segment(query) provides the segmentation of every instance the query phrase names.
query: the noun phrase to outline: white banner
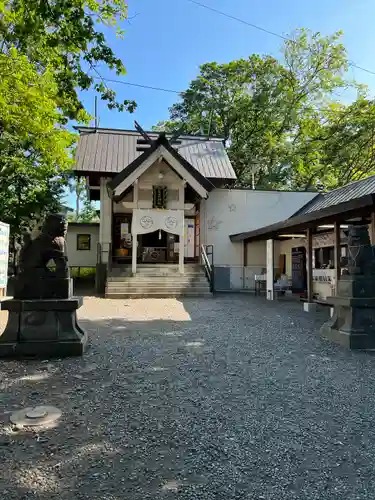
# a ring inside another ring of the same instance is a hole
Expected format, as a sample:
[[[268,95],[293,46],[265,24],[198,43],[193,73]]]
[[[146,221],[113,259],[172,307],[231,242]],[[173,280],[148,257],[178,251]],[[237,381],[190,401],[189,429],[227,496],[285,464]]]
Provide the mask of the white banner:
[[[159,230],[164,230],[166,232],[182,236],[184,232],[184,210],[164,210],[142,209],[133,209],[132,226],[131,230],[132,234],[144,234],[153,232]]]
[[[9,225],[4,223],[0,222],[0,288],[6,289],[7,286],[8,274],[9,246]]]

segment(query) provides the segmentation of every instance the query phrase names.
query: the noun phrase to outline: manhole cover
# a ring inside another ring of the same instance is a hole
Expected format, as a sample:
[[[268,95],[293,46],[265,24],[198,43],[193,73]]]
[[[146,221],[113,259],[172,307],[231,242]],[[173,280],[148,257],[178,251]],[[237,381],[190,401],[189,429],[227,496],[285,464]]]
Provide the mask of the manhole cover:
[[[52,423],[60,417],[62,413],[58,408],[51,406],[37,406],[35,407],[30,407],[14,412],[10,417],[11,422],[16,425],[23,426],[38,426]]]

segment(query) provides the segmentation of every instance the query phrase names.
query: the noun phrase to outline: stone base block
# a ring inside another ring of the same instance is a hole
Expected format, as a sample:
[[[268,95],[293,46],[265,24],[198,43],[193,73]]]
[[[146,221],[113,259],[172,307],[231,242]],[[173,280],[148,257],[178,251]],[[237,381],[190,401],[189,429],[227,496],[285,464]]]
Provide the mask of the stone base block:
[[[349,349],[356,350],[375,350],[375,338],[366,334],[352,334],[352,333],[332,328],[326,324],[321,327],[320,333],[321,337],[326,339],[334,343],[342,346]]]
[[[323,325],[320,331],[320,335],[324,338],[350,349],[371,350],[375,349],[375,309],[372,307],[365,307],[367,300],[363,303],[361,303],[361,307],[351,307],[352,301],[361,299],[338,298],[329,298],[331,302],[335,303],[332,317]]]
[[[314,303],[304,302],[303,305],[304,311],[307,312],[315,312],[317,304],[313,302]]]
[[[87,340],[87,336],[84,330],[78,324],[76,311],[82,304],[82,297],[74,297],[69,299],[35,300],[22,300],[14,299],[2,302],[2,308],[9,311],[8,323],[3,333],[0,337],[0,357],[23,357],[44,358],[78,356],[82,356]]]

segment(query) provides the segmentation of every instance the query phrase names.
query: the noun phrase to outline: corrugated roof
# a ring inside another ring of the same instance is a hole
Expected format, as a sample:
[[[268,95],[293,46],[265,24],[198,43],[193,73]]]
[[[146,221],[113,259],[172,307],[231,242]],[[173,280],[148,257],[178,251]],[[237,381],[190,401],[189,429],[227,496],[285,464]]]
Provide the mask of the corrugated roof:
[[[342,187],[326,193],[318,195],[292,216],[304,215],[321,210],[326,208],[353,200],[371,194],[375,194],[375,175],[364,179],[352,182]]]
[[[143,153],[137,150],[137,140],[143,137],[138,132],[133,131],[110,129],[96,129],[87,127],[78,127],[80,137],[75,158],[75,171],[119,173]],[[237,179],[226,151],[221,140],[192,136],[181,136],[177,139],[182,143],[173,146],[178,152],[183,157],[206,178]],[[156,139],[159,135],[154,132],[147,132],[152,139]]]

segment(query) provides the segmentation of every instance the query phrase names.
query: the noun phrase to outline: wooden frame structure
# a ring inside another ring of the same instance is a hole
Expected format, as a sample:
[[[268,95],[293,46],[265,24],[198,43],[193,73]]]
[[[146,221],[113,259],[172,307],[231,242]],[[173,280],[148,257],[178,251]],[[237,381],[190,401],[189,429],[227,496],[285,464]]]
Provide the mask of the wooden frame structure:
[[[341,254],[340,253],[340,225],[363,224],[369,225],[371,241],[375,243],[375,192],[362,196],[318,210],[296,215],[283,221],[251,231],[232,235],[230,236],[231,242],[243,242],[244,248],[244,262],[247,257],[247,244],[253,242],[263,240],[268,241],[281,238],[283,234],[290,233],[302,233],[306,235],[307,284],[307,299],[308,303],[313,303],[313,276],[312,255],[313,249],[312,244],[313,236],[318,230],[319,226],[328,225],[333,225],[334,237],[334,259],[336,274],[336,280],[339,280],[341,274],[340,265]],[[273,268],[267,270],[273,277]],[[273,293],[271,293],[269,298],[273,298]],[[267,247],[272,248],[268,244]]]

